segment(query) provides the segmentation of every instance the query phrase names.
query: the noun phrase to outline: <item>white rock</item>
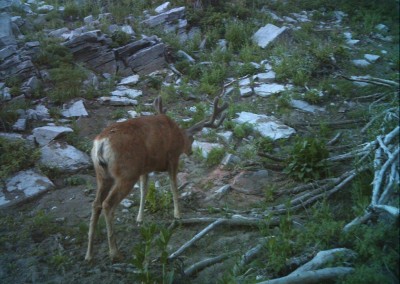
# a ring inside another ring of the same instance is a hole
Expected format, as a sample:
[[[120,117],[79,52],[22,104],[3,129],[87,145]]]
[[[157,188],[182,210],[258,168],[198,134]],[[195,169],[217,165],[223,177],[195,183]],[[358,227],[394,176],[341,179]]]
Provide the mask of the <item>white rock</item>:
[[[134,35],[135,33],[134,31],[130,25],[124,25],[120,28],[121,30],[121,31],[129,35]]]
[[[221,162],[221,165],[226,166],[231,166],[239,163],[240,162],[240,158],[239,157],[232,154],[227,154],[223,159]]]
[[[27,119],[25,118],[19,118],[14,124],[12,127],[13,130],[16,131],[25,131],[26,129]]]
[[[142,96],[142,92],[141,90],[133,89],[128,88],[124,86],[117,86],[117,89],[111,93],[112,96],[121,97],[127,97],[131,99],[134,99],[140,96]]]
[[[261,28],[253,35],[253,39],[261,48],[265,48],[266,47],[284,33],[287,29],[287,27],[282,27],[280,28],[276,26],[271,24],[267,24],[267,25]]]
[[[379,55],[368,54],[364,54],[364,58],[370,62],[373,63],[377,61],[380,57]]]
[[[251,87],[243,87],[239,89],[240,93],[240,96],[243,97],[248,97],[252,95],[253,93],[253,91]]]
[[[118,85],[134,85],[138,83],[139,79],[139,75],[135,74],[136,75],[132,75],[122,79],[119,83]]]
[[[164,12],[167,11],[170,5],[170,2],[166,2],[162,4],[157,7],[156,7],[154,11],[159,14]]]
[[[382,32],[388,32],[389,30],[389,28],[385,25],[383,24],[379,24],[375,26],[375,29]]]
[[[275,140],[283,138],[288,138],[296,132],[293,128],[285,125],[273,116],[269,116],[257,114],[245,112],[238,113],[239,117],[233,120],[239,124],[248,123],[253,125],[254,129],[258,131],[263,137],[267,137]]]
[[[358,67],[366,67],[370,65],[371,63],[368,61],[364,59],[356,59],[352,60],[353,65],[357,66]]]
[[[52,11],[54,8],[54,6],[50,5],[41,5],[43,6],[39,6],[37,9],[38,12],[41,13],[46,13]]]
[[[250,78],[246,78],[239,81],[239,86],[246,86],[250,85],[251,81]]]
[[[270,84],[262,84],[256,87],[254,87],[254,91],[256,95],[258,95],[262,97],[266,97],[271,95],[274,94],[279,93],[285,90],[290,89],[293,87],[290,85],[284,85],[273,83]]]
[[[63,172],[73,172],[91,167],[91,162],[88,155],[72,146],[64,143],[60,143],[51,143],[41,148],[41,154],[40,163],[45,166],[51,168],[55,168]]]
[[[265,83],[271,83],[275,80],[276,76],[276,73],[274,71],[270,71],[265,73],[260,73],[253,76],[253,80]]]
[[[5,185],[5,191],[8,192],[11,199],[5,197],[3,190],[0,190],[0,206],[6,205],[16,200],[23,200],[27,198],[31,198],[46,192],[51,189],[54,188],[54,184],[46,177],[31,170],[18,172],[18,173],[12,177],[6,180]]]
[[[88,116],[88,113],[85,108],[84,104],[82,100],[81,100],[74,102],[69,108],[62,110],[62,115],[65,117],[84,117]]]
[[[201,150],[201,153],[203,158],[207,158],[209,154],[211,151],[212,150],[216,148],[223,148],[223,146],[221,144],[215,143],[202,142],[198,141],[195,140],[192,145],[192,148],[195,149],[197,148]]]
[[[128,199],[123,199],[120,203],[123,207],[128,208],[132,207],[133,203],[134,202]]]
[[[131,118],[135,118],[139,116],[139,115],[136,111],[132,110],[130,110],[129,112],[128,110],[128,114]]]
[[[50,117],[48,109],[43,105],[39,105],[34,109],[28,109],[27,111],[27,115],[28,119],[36,120],[40,120],[49,119]]]
[[[228,144],[232,142],[233,136],[233,132],[231,131],[227,131],[218,133],[217,132],[217,136],[221,138],[222,140],[223,141]]]
[[[47,144],[60,135],[64,133],[70,132],[74,132],[71,128],[62,126],[42,126],[44,127],[40,127],[33,129],[33,135],[37,143],[41,146],[47,145]]]
[[[325,112],[325,108],[312,105],[305,101],[300,100],[292,99],[290,103],[292,106],[293,107],[302,110],[306,112],[314,113],[319,112]]]

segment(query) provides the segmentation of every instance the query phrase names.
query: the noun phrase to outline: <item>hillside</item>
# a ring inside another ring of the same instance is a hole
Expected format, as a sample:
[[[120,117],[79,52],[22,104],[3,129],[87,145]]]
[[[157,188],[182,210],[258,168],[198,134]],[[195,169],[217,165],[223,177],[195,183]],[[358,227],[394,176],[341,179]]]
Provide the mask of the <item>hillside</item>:
[[[3,283],[399,283],[399,5],[398,1],[268,1],[173,1],[7,0],[0,3],[0,274]],[[168,173],[151,173],[143,223],[136,223],[140,200],[138,183],[116,209],[114,220],[115,235],[122,257],[112,262],[109,256],[106,222],[102,214],[94,234],[94,256],[91,262],[85,261],[92,204],[96,194],[96,176],[90,157],[92,141],[103,129],[112,124],[165,111],[152,105],[159,95],[167,115],[185,129],[213,116],[213,101],[228,105],[224,111],[225,119],[218,128],[202,127],[194,136],[193,155],[180,157],[178,180],[181,219],[175,220]]]

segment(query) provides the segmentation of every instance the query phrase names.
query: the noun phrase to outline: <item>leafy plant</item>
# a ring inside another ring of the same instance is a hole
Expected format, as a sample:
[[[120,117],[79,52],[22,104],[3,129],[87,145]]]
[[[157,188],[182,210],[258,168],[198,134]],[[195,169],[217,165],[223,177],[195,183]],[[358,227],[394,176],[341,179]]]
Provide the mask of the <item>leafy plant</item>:
[[[309,138],[301,139],[299,138],[295,143],[287,161],[287,165],[284,171],[286,173],[298,180],[306,182],[312,180],[318,179],[325,175],[327,171],[327,165],[325,161],[329,154],[323,142],[316,138]]]
[[[253,131],[253,127],[251,124],[247,123],[242,123],[244,124],[236,124],[233,129],[233,132],[234,136],[238,138],[238,139],[242,139],[246,137],[252,133]]]
[[[35,162],[40,156],[39,150],[33,148],[28,145],[26,141],[20,140],[11,140],[1,137],[0,138],[0,179],[4,179],[14,173],[33,166]]]
[[[216,165],[220,163],[225,154],[225,149],[223,148],[213,148],[209,153],[206,159],[206,165],[209,167]]]

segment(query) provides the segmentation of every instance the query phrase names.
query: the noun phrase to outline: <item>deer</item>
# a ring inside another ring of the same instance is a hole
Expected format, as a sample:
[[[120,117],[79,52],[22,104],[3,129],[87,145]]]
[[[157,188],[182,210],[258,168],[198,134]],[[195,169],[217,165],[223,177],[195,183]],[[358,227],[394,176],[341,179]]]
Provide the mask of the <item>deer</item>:
[[[96,196],[93,202],[88,234],[88,245],[85,260],[91,262],[93,258],[93,245],[95,229],[102,211],[105,218],[110,258],[114,262],[123,258],[117,247],[113,221],[115,210],[121,201],[128,195],[135,184],[139,181],[140,193],[140,201],[138,214],[136,220],[140,224],[143,220],[144,208],[148,185],[148,175],[152,172],[168,172],[174,208],[174,218],[179,219],[181,218],[178,202],[177,176],[180,156],[185,153],[189,157],[192,153],[192,144],[194,140],[193,136],[204,128],[218,128],[222,123],[227,115],[223,112],[229,105],[225,102],[222,106],[218,106],[219,98],[214,99],[211,118],[202,120],[187,129],[183,129],[172,119],[166,115],[167,110],[163,107],[162,100],[160,95],[152,102],[157,114],[149,116],[143,116],[112,124],[104,129],[101,133],[94,138],[91,155],[96,175],[97,189]]]

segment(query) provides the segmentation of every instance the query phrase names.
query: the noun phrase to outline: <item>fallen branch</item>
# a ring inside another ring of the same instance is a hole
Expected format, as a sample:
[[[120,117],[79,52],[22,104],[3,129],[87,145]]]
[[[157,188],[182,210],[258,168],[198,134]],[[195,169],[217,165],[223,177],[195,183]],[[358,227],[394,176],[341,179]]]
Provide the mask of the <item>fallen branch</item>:
[[[176,251],[169,256],[168,259],[168,260],[172,260],[179,256],[180,255],[187,249],[200,239],[210,231],[220,224],[225,220],[220,218],[219,218],[197,234],[190,240],[187,242]]]
[[[354,76],[348,77],[343,75],[339,75],[342,77],[347,80],[351,81],[368,83],[371,84],[381,86],[389,87],[394,88],[392,87],[397,88],[399,87],[399,83],[394,81],[384,79],[368,76]]]
[[[319,269],[328,263],[331,263],[335,261],[339,258],[342,261],[347,261],[352,258],[356,256],[355,252],[349,249],[345,248],[334,248],[336,249],[327,250],[318,252],[313,259],[298,268],[288,275],[293,275],[308,271]]]
[[[270,280],[261,282],[258,282],[258,284],[293,284],[314,283],[325,283],[323,282],[334,280],[340,277],[342,277],[351,273],[354,271],[354,268],[346,267],[334,267],[332,268],[327,268],[304,272],[293,275],[289,275],[284,277]]]
[[[235,253],[236,253],[236,251],[234,252],[225,253],[223,254],[218,256],[205,259],[196,263],[192,265],[184,271],[185,276],[186,276],[190,277],[195,275],[202,270],[208,267],[218,263],[226,259]]]

